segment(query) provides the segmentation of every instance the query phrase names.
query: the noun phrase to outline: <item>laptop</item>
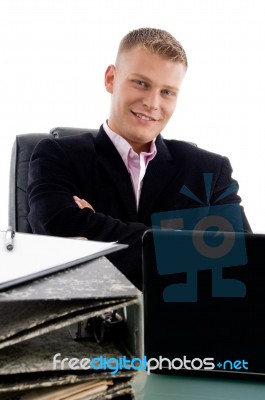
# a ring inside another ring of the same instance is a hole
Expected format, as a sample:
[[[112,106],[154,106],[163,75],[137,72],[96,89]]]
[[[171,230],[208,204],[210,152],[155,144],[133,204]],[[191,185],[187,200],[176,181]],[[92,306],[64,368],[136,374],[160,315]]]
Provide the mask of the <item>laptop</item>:
[[[218,237],[211,232],[165,229],[151,229],[146,231],[143,237],[143,287],[144,309],[144,332],[145,355],[149,363],[149,372],[159,373],[207,375],[215,376],[265,377],[265,234],[251,234],[224,232]]]

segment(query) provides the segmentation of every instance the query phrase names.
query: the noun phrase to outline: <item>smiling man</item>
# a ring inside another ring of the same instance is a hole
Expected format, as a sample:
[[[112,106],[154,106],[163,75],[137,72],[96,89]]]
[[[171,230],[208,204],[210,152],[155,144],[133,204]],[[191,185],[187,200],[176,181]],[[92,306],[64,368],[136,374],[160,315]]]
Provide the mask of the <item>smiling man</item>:
[[[149,28],[141,28],[128,33],[121,41],[115,65],[108,66],[105,75],[105,88],[111,95],[110,113],[108,119],[100,128],[96,136],[89,133],[57,139],[45,139],[36,146],[30,165],[28,190],[30,211],[29,220],[34,233],[71,237],[84,237],[92,240],[115,241],[129,244],[129,248],[108,256],[111,261],[137,286],[141,288],[142,277],[141,270],[141,244],[142,236],[146,229],[151,226],[151,217],[153,213],[197,207],[197,201],[182,193],[180,189],[185,185],[200,198],[210,205],[241,203],[240,199],[235,190],[224,198],[219,195],[236,183],[232,177],[232,169],[228,158],[204,150],[183,141],[163,139],[161,133],[170,119],[175,109],[180,88],[187,69],[187,58],[184,50],[178,41],[170,34],[164,30]],[[213,177],[210,195],[205,193],[203,178],[204,173],[211,173]],[[251,230],[242,210],[245,231]]]
[[[152,53],[148,50],[139,46],[127,49],[121,49],[118,55],[116,66],[110,65],[106,71],[105,82],[107,91],[112,94],[110,115],[108,121],[109,128],[116,133],[124,138],[132,147],[135,152],[139,154],[143,151],[149,151],[151,143],[164,128],[175,110],[177,99],[181,84],[186,72],[187,64],[184,52],[179,55],[179,60],[173,60],[161,56],[160,54]]]

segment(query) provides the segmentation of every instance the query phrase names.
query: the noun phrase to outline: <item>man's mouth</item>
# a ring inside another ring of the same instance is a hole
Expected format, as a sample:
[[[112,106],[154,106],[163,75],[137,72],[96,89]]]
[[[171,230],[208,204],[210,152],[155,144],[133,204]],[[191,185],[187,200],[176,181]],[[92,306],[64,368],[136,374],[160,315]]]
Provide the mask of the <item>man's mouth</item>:
[[[155,119],[151,117],[141,113],[135,112],[132,111],[132,113],[140,119],[146,121],[156,121]]]

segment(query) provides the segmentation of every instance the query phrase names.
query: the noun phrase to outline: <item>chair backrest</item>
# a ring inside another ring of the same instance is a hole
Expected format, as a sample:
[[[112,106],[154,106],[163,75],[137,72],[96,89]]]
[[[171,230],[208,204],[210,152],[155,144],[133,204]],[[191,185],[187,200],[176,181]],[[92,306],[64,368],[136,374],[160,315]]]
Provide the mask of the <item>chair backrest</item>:
[[[93,129],[88,129],[64,127],[56,127],[49,132],[51,133],[32,133],[17,135],[12,149],[10,166],[9,189],[8,220],[10,225],[16,232],[33,233],[27,219],[29,210],[27,191],[28,181],[28,168],[32,152],[38,142],[43,139],[48,137],[57,138],[89,132],[96,135],[99,130]]]

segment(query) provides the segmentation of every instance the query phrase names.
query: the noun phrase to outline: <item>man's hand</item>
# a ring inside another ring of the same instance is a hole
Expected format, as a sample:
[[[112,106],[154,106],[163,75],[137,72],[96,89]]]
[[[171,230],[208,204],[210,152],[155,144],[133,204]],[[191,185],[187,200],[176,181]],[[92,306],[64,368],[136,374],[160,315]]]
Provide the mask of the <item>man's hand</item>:
[[[85,200],[83,199],[81,199],[77,196],[73,196],[73,198],[75,202],[78,206],[80,209],[89,208],[95,212],[95,211],[91,204]]]

